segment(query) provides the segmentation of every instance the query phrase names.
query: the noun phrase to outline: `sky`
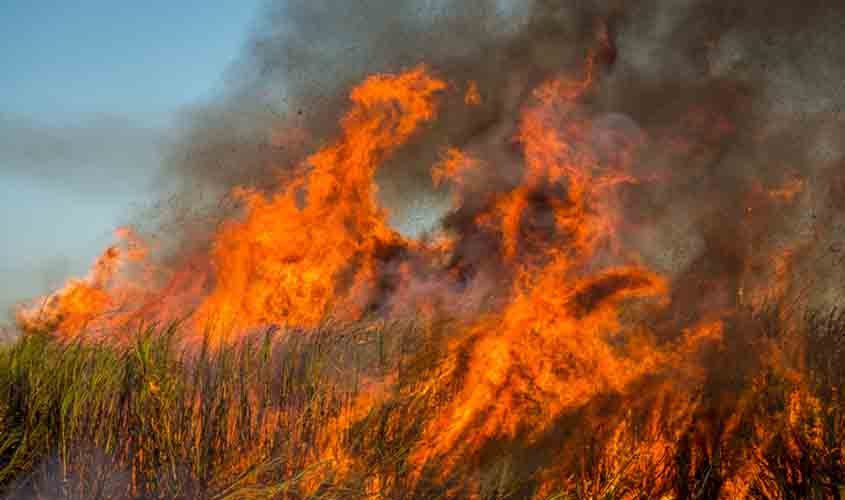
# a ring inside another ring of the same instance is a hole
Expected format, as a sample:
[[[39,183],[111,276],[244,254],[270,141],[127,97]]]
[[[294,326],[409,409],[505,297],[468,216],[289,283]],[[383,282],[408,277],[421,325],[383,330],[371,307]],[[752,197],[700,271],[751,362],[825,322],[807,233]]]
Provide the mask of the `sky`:
[[[260,0],[217,0],[210,2],[191,0],[148,0],[144,2],[5,0],[0,3],[0,239],[0,322],[16,301],[46,292],[72,275],[82,275],[104,247],[112,241],[112,231],[152,195],[150,187],[161,158],[161,144],[179,111],[220,91],[226,71],[242,50],[260,7]]]

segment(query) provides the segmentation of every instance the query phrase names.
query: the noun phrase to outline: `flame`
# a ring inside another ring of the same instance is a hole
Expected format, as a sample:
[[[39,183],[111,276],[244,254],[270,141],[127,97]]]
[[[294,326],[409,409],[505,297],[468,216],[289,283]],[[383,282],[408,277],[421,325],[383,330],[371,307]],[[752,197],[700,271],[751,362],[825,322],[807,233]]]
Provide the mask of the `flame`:
[[[210,292],[200,302],[193,320],[197,331],[238,332],[264,325],[314,326],[332,309],[337,315],[348,318],[360,316],[375,285],[379,257],[409,244],[387,224],[387,212],[377,204],[374,177],[377,167],[414,134],[421,125],[435,116],[435,97],[446,85],[428,74],[423,66],[401,74],[372,76],[350,93],[352,108],[342,120],[342,134],[336,142],[311,155],[300,168],[300,175],[270,197],[249,188],[237,188],[232,194],[244,204],[243,216],[223,224],[214,238],[209,258],[213,283]],[[22,309],[17,317],[25,329],[48,327],[71,336],[124,303],[130,307],[132,302],[147,304],[135,314],[154,308],[160,317],[162,310],[173,306],[173,297],[202,289],[203,276],[184,281],[187,269],[168,270],[165,290],[147,295],[149,284],[133,281],[119,274],[123,259],[143,260],[144,255],[123,253],[117,246],[109,248],[94,266],[91,275],[86,280],[74,280],[39,306]],[[113,328],[133,316],[127,313],[107,323]]]
[[[83,279],[72,279],[61,289],[24,307],[19,308],[16,313],[17,322],[26,331],[58,331],[71,338],[87,330],[97,330],[105,324],[113,326],[127,322],[130,314],[127,304],[128,298],[138,289],[125,287],[120,279],[119,271],[130,263],[144,261],[149,250],[131,228],[124,227],[116,229],[115,236],[123,242],[107,248],[96,260],[87,277]]]
[[[800,194],[805,190],[806,184],[805,180],[797,176],[794,176],[781,186],[768,191],[770,197],[777,200],[787,203],[793,202],[799,194]]]
[[[237,193],[246,205],[244,219],[226,224],[216,236],[212,258],[217,277],[214,289],[198,310],[197,319],[202,325],[212,321],[219,331],[229,331],[269,324],[314,326],[327,314],[330,306],[348,319],[361,315],[368,292],[375,286],[378,253],[404,244],[403,240],[387,223],[386,211],[375,201],[376,187],[373,178],[378,166],[412,135],[421,124],[435,116],[434,96],[446,86],[421,67],[399,76],[380,75],[371,77],[351,93],[352,109],[342,120],[342,135],[336,143],[307,158],[308,173],[269,198],[255,191],[241,190]],[[344,271],[348,274],[345,292],[338,291]]]
[[[464,99],[465,104],[473,106],[481,104],[482,101],[480,93],[477,82],[472,81],[468,84]]]
[[[636,348],[630,355],[618,355],[613,340],[637,334],[626,330],[619,318],[622,305],[636,299],[661,299],[667,293],[667,281],[635,263],[590,270],[597,248],[614,240],[617,225],[611,204],[605,203],[614,186],[634,180],[624,172],[628,164],[602,164],[591,151],[581,148],[587,122],[579,114],[577,99],[586,87],[561,78],[544,85],[536,94],[538,102],[524,111],[518,137],[525,155],[526,171],[522,185],[501,197],[478,222],[501,235],[504,258],[516,268],[509,302],[501,314],[494,314],[468,327],[467,336],[453,346],[453,364],[467,356],[463,387],[453,401],[429,427],[424,444],[416,452],[414,461],[422,465],[436,457],[454,458],[470,455],[492,440],[541,435],[564,410],[583,404],[601,392],[623,391],[627,384],[653,369],[659,358],[645,349]],[[550,222],[547,227],[527,228],[525,222],[533,210],[548,211]],[[465,160],[454,152],[443,169],[453,177]],[[565,193],[558,198],[540,199],[554,187]]]
[[[747,257],[734,288],[720,275],[704,277],[720,296],[739,297],[696,306],[688,317],[679,317],[673,286],[677,277],[656,271],[630,243],[637,228],[625,215],[624,190],[661,180],[637,170],[637,151],[651,139],[645,134],[613,130],[597,139],[594,130],[602,125],[588,104],[600,76],[591,54],[582,79],[559,75],[540,84],[520,109],[512,144],[517,151],[519,178],[511,185],[481,186],[499,165],[467,148],[449,147],[430,171],[435,187],[449,185],[454,200],[441,232],[418,240],[402,235],[388,224],[388,210],[378,203],[377,170],[437,116],[439,97],[450,89],[423,65],[399,74],[374,74],[352,90],[338,137],[281,176],[273,193],[242,186],[232,191],[242,210],[214,231],[210,251],[185,258],[183,267],[161,269],[134,233],[122,231],[123,244],[111,247],[100,257],[87,278],[73,281],[47,298],[18,312],[18,323],[26,330],[51,330],[70,337],[97,326],[100,331],[149,317],[173,318],[195,307],[190,328],[230,341],[251,330],[271,326],[314,328],[329,317],[352,322],[375,310],[384,316],[412,313],[433,321],[440,315],[457,316],[432,376],[415,386],[408,399],[437,394],[408,458],[417,480],[435,463],[442,478],[484,464],[485,450],[502,443],[528,449],[547,445],[559,452],[538,475],[538,498],[573,481],[564,474],[574,469],[578,457],[564,452],[585,443],[581,437],[566,436],[549,446],[562,419],[580,417],[579,424],[601,448],[601,473],[646,476],[656,464],[685,453],[685,439],[704,443],[676,474],[696,475],[695,469],[716,460],[721,445],[745,431],[756,446],[726,458],[725,491],[737,497],[768,487],[759,478],[759,457],[777,435],[753,416],[766,389],[761,376],[713,403],[705,394],[715,376],[703,360],[714,353],[747,361],[727,331],[746,305],[756,311],[789,295],[795,262],[804,244],[778,246],[758,261]],[[821,448],[822,408],[798,370],[784,360],[801,348],[766,341],[748,364],[793,388],[785,408],[762,414],[802,440],[800,446]],[[393,396],[396,373],[378,379],[324,425],[312,462],[331,462],[332,473],[344,476],[360,466],[341,438]],[[797,201],[806,184],[798,177],[773,190],[751,183],[746,218],[763,217]],[[708,128],[708,139],[730,135],[734,126],[702,108],[686,116],[683,126]],[[697,150],[673,133],[662,147],[673,157]],[[474,106],[482,102],[476,81],[468,83],[463,105]],[[587,482],[577,487],[600,496],[599,482]],[[376,475],[368,488],[378,493],[384,479]],[[786,441],[790,454],[800,454],[798,441]],[[748,243],[764,246],[752,235]]]

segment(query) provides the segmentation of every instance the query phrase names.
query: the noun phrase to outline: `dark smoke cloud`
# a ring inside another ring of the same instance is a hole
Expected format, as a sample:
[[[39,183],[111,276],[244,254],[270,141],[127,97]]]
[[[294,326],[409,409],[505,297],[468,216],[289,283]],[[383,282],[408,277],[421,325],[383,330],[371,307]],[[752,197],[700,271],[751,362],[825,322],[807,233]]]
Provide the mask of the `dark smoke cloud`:
[[[171,169],[190,178],[225,186],[238,183],[263,184],[272,169],[289,165],[337,131],[337,119],[346,105],[346,96],[350,87],[371,73],[401,70],[424,62],[434,65],[462,54],[466,60],[479,59],[481,46],[513,31],[513,16],[495,2],[474,0],[467,2],[397,2],[382,0],[348,2],[295,0],[269,3],[244,55],[229,71],[230,91],[224,100],[186,114],[184,134],[172,156]]]
[[[845,62],[838,54],[845,40],[841,24],[843,6],[823,1],[797,3],[752,1],[741,3],[688,1],[638,3],[626,11],[618,23],[618,61],[609,72],[604,93],[608,108],[626,113],[654,135],[684,128],[684,113],[697,109],[706,119],[685,133],[701,147],[700,153],[666,162],[663,151],[647,151],[642,163],[661,164],[679,174],[662,189],[654,189],[647,204],[635,205],[656,223],[648,232],[654,239],[643,248],[652,256],[686,250],[686,255],[665,259],[665,271],[683,274],[690,281],[737,278],[757,256],[765,256],[787,243],[806,242],[796,261],[798,276],[813,283],[814,301],[840,302],[834,281],[841,280],[841,258],[830,250],[843,236],[842,228],[831,223],[842,213],[831,204],[837,196],[830,187],[841,174],[843,151],[841,134],[845,96],[839,84],[845,76]],[[806,180],[804,191],[790,209],[771,210],[749,198],[750,183],[757,182],[768,188],[785,183],[792,174]],[[717,133],[721,116],[734,128],[720,138]],[[819,274],[838,276],[831,283],[817,278]]]
[[[181,179],[186,199],[208,188],[218,193],[240,183],[271,189],[278,183],[276,175],[335,134],[349,88],[371,73],[398,71],[424,62],[452,85],[437,122],[380,170],[381,196],[401,226],[428,209],[433,219],[447,207],[447,194],[433,189],[426,173],[447,146],[463,147],[486,163],[488,169],[460,211],[450,215],[445,224],[460,232],[493,195],[519,182],[521,158],[512,140],[520,108],[538,83],[558,74],[579,74],[589,53],[596,54],[597,85],[586,105],[600,122],[647,138],[635,164],[642,179],[658,176],[662,181],[624,191],[622,202],[633,229],[624,238],[643,253],[650,265],[682,282],[723,281],[736,290],[753,254],[766,254],[786,242],[809,239],[814,250],[802,256],[801,263],[814,263],[802,272],[835,271],[839,262],[831,252],[842,233],[836,222],[841,211],[843,151],[842,126],[845,30],[841,29],[845,5],[822,0],[801,2],[673,0],[621,1],[486,0],[436,1],[363,0],[354,2],[290,0],[268,3],[243,56],[228,72],[230,85],[224,98],[186,113],[176,147],[170,151],[164,180]],[[794,176],[805,179],[805,190],[788,209],[776,209],[748,196],[753,183],[772,190]],[[484,244],[465,234],[467,243],[459,258],[473,266],[490,254]],[[470,79],[478,82],[483,104],[472,108],[464,107],[460,90]],[[669,145],[686,144],[676,151]]]
[[[445,194],[432,192],[426,171],[446,146],[460,146],[476,136],[500,144],[513,120],[515,109],[530,86],[560,67],[574,66],[584,57],[585,40],[593,38],[595,12],[605,12],[605,7],[586,6],[573,9],[572,17],[560,12],[548,18],[549,7],[542,3],[486,0],[424,2],[376,0],[349,2],[295,0],[269,3],[244,56],[229,72],[230,88],[226,98],[188,114],[178,144],[170,156],[167,172],[187,181],[188,198],[201,188],[224,189],[238,183],[271,188],[275,183],[274,171],[297,163],[304,155],[337,133],[337,121],[345,109],[349,88],[374,72],[396,72],[425,62],[458,89],[469,80],[478,80],[485,98],[483,105],[468,113],[463,107],[460,93],[454,91],[434,129],[381,170],[382,200],[397,213],[407,213],[404,202],[444,205]]]

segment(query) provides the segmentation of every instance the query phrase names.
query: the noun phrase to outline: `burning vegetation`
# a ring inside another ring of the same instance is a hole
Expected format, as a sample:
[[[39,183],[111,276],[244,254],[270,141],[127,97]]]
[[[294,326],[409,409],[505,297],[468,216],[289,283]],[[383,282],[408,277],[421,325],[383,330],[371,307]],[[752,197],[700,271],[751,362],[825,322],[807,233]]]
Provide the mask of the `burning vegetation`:
[[[845,487],[845,414],[839,391],[845,381],[845,319],[840,313],[838,239],[843,157],[836,152],[819,159],[819,141],[840,124],[823,104],[797,117],[776,99],[791,94],[761,77],[764,66],[781,60],[756,42],[784,29],[813,30],[824,39],[833,8],[819,1],[791,9],[772,8],[766,26],[758,24],[763,1],[732,8],[706,2],[664,3],[588,2],[574,7],[538,0],[523,7],[478,0],[427,15],[407,12],[406,2],[360,7],[377,19],[395,19],[385,34],[417,41],[442,33],[444,46],[467,48],[459,53],[434,47],[411,58],[404,41],[367,64],[338,63],[338,90],[323,82],[324,94],[289,76],[286,91],[293,107],[265,132],[274,146],[301,139],[297,148],[259,148],[197,127],[182,148],[193,153],[173,167],[222,189],[231,204],[210,214],[214,224],[173,223],[179,234],[160,236],[124,229],[87,276],[16,311],[23,338],[0,352],[0,483],[13,495],[154,498],[839,498]],[[251,63],[301,60],[308,50],[270,29]],[[435,225],[404,232],[396,220],[418,197],[438,199]],[[272,20],[340,22],[315,6],[281,3]],[[232,169],[207,175],[209,154],[234,161]],[[252,109],[246,90],[226,105]],[[278,91],[257,76],[244,89]],[[304,118],[297,105],[321,102]],[[354,17],[338,39],[357,32]]]

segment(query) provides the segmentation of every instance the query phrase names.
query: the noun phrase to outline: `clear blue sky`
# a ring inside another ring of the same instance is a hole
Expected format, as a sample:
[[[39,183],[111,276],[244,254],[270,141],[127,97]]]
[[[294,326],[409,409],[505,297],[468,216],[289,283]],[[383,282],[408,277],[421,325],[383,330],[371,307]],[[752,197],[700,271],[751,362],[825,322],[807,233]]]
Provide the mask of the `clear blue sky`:
[[[47,285],[82,272],[110,239],[110,231],[126,217],[133,203],[144,202],[147,183],[155,171],[158,155],[156,136],[165,133],[175,113],[184,106],[200,101],[221,87],[225,70],[239,54],[262,3],[258,0],[173,1],[149,0],[142,2],[91,0],[67,1],[7,0],[0,2],[0,212],[0,309],[7,310],[15,300],[44,290]]]
[[[67,1],[5,0],[0,5],[0,60],[4,61],[0,75],[0,88],[3,111],[50,120],[76,120],[87,114],[99,112],[125,115],[156,122],[175,108],[202,95],[219,82],[223,69],[236,55],[245,41],[249,26],[254,19],[259,2],[255,0],[225,0],[199,1],[147,0],[143,2],[92,0]]]

